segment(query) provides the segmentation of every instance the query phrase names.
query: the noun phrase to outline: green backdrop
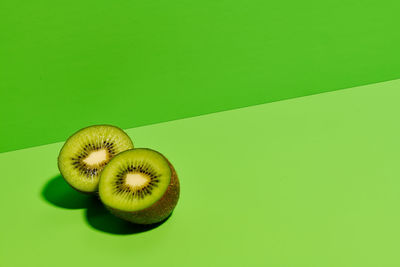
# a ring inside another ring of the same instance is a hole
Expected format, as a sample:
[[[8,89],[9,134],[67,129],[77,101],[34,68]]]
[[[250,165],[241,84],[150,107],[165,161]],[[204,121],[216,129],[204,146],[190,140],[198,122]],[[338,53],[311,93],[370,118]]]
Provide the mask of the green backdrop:
[[[2,0],[0,7],[0,152],[61,141],[74,131],[89,124],[110,123],[126,128],[285,99],[392,79],[400,77],[400,36],[398,32],[400,20],[398,13],[400,2],[396,0],[298,1],[228,1],[222,0],[187,1],[183,0],[141,1],[68,0],[54,1]]]

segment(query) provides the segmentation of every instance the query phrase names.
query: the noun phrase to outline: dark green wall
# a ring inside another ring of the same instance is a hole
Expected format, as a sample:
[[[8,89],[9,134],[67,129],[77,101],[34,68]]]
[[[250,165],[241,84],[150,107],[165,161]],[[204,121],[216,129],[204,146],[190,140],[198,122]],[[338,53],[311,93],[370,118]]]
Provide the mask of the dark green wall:
[[[218,1],[214,0],[192,1],[107,1],[101,0],[73,1],[27,1],[3,0],[0,4],[0,152],[64,140],[70,133],[89,124],[108,123],[127,128],[323,92],[392,79],[400,77],[399,1],[380,0],[366,1],[318,1],[314,0],[294,1]]]

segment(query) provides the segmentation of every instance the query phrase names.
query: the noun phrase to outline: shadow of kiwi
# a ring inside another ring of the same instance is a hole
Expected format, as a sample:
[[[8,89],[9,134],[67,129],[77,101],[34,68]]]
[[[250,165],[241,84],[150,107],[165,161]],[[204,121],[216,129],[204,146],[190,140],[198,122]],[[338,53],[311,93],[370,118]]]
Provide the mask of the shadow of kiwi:
[[[134,224],[116,217],[109,212],[99,200],[92,199],[86,211],[86,220],[89,225],[93,228],[99,231],[111,234],[119,235],[123,235],[136,234],[146,232],[154,229],[158,227],[167,221],[171,215],[161,222],[154,224],[148,225],[144,225]]]
[[[56,207],[67,209],[86,209],[85,216],[86,221],[89,226],[99,231],[106,233],[117,235],[125,235],[142,233],[156,228],[164,223],[171,215],[162,222],[150,225],[140,225],[131,223],[116,217],[109,212],[100,201],[96,195],[87,195],[78,192],[69,186],[65,181],[61,175],[57,175],[48,181],[44,186],[41,193],[42,198],[47,202]]]
[[[48,181],[44,186],[41,194],[44,200],[53,205],[61,208],[70,209],[78,209],[87,208],[89,205],[91,200],[96,198],[95,196],[87,195],[78,192],[69,186],[65,181],[61,175],[57,175]]]

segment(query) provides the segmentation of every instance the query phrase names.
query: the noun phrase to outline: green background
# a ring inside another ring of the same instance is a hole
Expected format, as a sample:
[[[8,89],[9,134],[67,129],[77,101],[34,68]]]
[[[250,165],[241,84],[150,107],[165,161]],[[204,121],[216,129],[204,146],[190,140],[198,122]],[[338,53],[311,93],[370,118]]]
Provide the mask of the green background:
[[[187,1],[183,0],[139,1],[70,0],[52,1],[2,0],[0,7],[0,152],[56,142],[64,140],[77,129],[94,123],[111,123],[127,128],[295,97],[392,79],[400,78],[400,36],[398,32],[400,20],[398,13],[400,2],[396,0],[298,1],[231,1],[221,0]]]
[[[181,183],[181,198],[171,217],[161,225],[152,229],[131,227],[108,214],[96,200],[77,194],[61,180],[56,164],[56,158],[63,143],[59,143],[0,154],[2,218],[0,222],[0,266],[205,266],[356,267],[399,266],[400,228],[400,182],[399,178],[400,134],[399,116],[400,80],[322,94],[131,129],[127,131],[138,147],[151,147],[164,153],[176,167]]]
[[[0,178],[2,218],[0,222],[0,266],[208,266],[355,267],[400,266],[399,250],[400,246],[400,183],[399,179],[400,133],[399,119],[400,80],[358,87],[354,86],[400,78],[399,2],[394,0],[302,1],[151,1],[49,1],[5,0],[0,2]],[[96,199],[81,195],[67,186],[57,170],[56,159],[64,140],[78,128],[97,123],[109,123],[125,128],[137,147],[150,147],[164,153],[176,167],[181,181],[181,198],[172,216],[159,226],[141,227],[126,223],[110,215]]]

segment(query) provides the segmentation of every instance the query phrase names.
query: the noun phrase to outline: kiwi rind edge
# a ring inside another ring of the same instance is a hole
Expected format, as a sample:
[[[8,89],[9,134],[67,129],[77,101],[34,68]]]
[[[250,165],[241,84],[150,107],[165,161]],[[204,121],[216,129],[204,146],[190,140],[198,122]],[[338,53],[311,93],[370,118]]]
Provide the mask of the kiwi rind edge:
[[[168,164],[171,170],[171,177],[170,182],[167,188],[162,197],[150,206],[144,209],[136,211],[125,211],[114,208],[107,205],[103,203],[106,208],[114,215],[120,218],[136,224],[152,224],[160,222],[166,219],[170,215],[177,204],[179,198],[180,192],[180,185],[178,177],[176,171],[173,166],[167,158],[161,154]]]
[[[81,132],[89,128],[94,127],[111,127],[119,130],[123,134],[127,137],[126,141],[130,141],[131,149],[133,149],[134,145],[132,140],[126,132],[120,128],[116,126],[108,124],[95,124],[97,125],[93,125],[82,128],[75,132],[70,136],[67,139],[64,143],[57,158],[57,165],[61,175],[66,183],[70,186],[75,190],[83,194],[90,195],[98,195],[98,184],[97,187],[94,191],[84,191],[79,189],[73,185],[65,178],[63,174],[61,165],[62,163],[60,160],[61,151],[63,151],[64,147],[72,137]]]

